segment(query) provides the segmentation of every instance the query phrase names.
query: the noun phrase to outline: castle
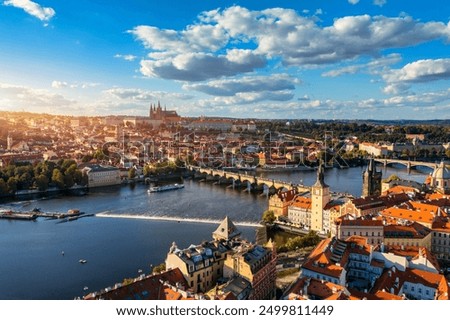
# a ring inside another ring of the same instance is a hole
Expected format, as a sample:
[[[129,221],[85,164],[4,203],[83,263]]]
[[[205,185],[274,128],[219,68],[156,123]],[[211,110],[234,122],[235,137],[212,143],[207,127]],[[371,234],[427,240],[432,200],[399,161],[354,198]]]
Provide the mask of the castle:
[[[159,101],[158,102],[157,106],[155,105],[150,104],[149,116],[150,120],[156,120],[164,122],[177,122],[181,120],[181,118],[177,113],[176,111],[171,111],[170,109],[168,112],[165,106],[163,111]]]

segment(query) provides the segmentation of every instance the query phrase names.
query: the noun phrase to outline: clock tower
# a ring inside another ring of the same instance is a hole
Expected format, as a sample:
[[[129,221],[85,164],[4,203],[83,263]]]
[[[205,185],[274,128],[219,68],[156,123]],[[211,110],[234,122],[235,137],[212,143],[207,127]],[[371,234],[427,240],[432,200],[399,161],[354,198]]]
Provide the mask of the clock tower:
[[[317,231],[319,232],[323,230],[323,210],[330,201],[330,194],[329,187],[324,181],[324,171],[322,162],[321,162],[318,169],[317,174],[317,180],[311,188],[311,230]]]

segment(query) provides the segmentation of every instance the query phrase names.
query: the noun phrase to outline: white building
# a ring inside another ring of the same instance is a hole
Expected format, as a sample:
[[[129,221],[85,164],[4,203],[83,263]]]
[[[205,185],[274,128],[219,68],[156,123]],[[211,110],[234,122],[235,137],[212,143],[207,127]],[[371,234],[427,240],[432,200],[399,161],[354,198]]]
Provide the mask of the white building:
[[[103,165],[93,164],[87,164],[82,170],[83,173],[87,174],[88,178],[88,187],[94,187],[111,186],[121,184],[120,171],[117,167]]]

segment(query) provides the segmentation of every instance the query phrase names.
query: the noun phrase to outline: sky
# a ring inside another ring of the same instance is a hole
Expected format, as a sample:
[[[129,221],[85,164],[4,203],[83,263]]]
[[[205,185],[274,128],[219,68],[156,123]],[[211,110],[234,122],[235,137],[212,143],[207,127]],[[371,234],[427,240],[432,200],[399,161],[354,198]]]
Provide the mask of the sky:
[[[404,0],[252,0],[241,1],[209,0],[178,0],[164,1],[142,0],[99,0],[95,1],[79,0],[0,0],[0,111],[25,111],[66,115],[148,115],[149,105],[158,103],[185,116],[206,116],[272,119],[376,119],[381,120],[416,119],[450,119],[450,11],[445,9],[441,0],[416,1]]]

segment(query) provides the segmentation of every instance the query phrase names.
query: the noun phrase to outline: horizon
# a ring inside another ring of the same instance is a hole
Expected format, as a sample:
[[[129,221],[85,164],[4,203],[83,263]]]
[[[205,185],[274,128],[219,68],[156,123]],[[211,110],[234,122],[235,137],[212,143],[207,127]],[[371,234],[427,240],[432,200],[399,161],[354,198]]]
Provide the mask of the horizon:
[[[390,0],[350,0],[303,2],[264,0],[198,2],[176,0],[166,3],[130,1],[126,3],[117,0],[93,3],[86,0],[63,2],[52,0],[0,0],[0,35],[2,39],[0,54],[0,111],[43,113],[67,116],[147,116],[150,103],[158,101],[184,117],[278,120],[394,121],[450,120],[450,59],[448,53],[450,30],[449,14],[439,9],[438,0],[409,3]]]
[[[388,119],[384,120],[374,119],[362,119],[364,118],[356,119],[336,119],[314,118],[309,119],[307,118],[265,118],[245,117],[241,118],[228,116],[217,116],[213,115],[207,116],[202,115],[196,116],[186,116],[180,115],[180,117],[185,119],[196,118],[216,119],[239,120],[273,121],[297,121],[318,122],[322,121],[327,122],[333,121],[338,122],[412,122],[410,123],[417,122],[423,123],[434,122],[445,122],[450,121],[450,118],[446,119],[445,118],[439,119],[438,118],[421,120],[417,119]],[[83,118],[96,117],[100,118],[109,117],[148,117],[148,115],[135,115],[117,114],[95,115],[72,115],[49,113],[43,113],[20,110],[18,111],[14,111],[0,110],[0,114],[3,113],[20,113],[43,116],[66,117]]]

